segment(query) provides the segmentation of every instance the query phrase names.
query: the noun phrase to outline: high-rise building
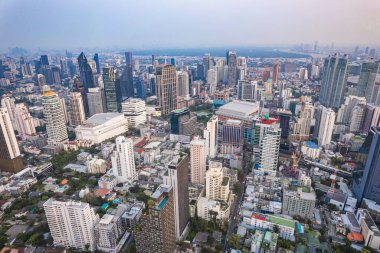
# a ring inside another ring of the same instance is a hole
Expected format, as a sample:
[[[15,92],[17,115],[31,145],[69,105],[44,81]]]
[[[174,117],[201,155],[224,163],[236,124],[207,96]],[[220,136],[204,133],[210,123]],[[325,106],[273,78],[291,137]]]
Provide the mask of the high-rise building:
[[[1,100],[1,107],[3,108],[7,108],[8,114],[13,125],[15,118],[14,114],[15,110],[15,99],[9,95],[3,95],[2,99]]]
[[[178,96],[187,97],[189,94],[189,76],[187,71],[178,71],[177,74],[177,80],[178,92]]]
[[[85,114],[83,102],[81,93],[79,92],[71,92],[69,98],[69,105],[70,105],[69,109],[69,113],[70,117],[69,118],[70,126],[76,127],[77,126],[82,124],[85,120]]]
[[[330,108],[326,108],[324,107],[322,111],[320,124],[319,126],[318,141],[318,145],[320,146],[324,146],[328,144],[330,144],[334,126],[335,120],[335,112]]]
[[[15,173],[21,171],[23,168],[23,163],[18,145],[10,117],[7,108],[3,107],[0,110],[0,171],[11,172]]]
[[[277,83],[279,79],[279,76],[280,64],[281,63],[277,62],[273,65],[273,75],[272,79],[273,83]]]
[[[239,120],[227,119],[222,125],[221,147],[221,153],[226,154],[233,154],[237,152],[241,152],[244,140],[244,124],[243,122]]]
[[[135,167],[134,153],[133,148],[133,141],[130,139],[123,136],[118,136],[115,141],[116,145],[116,149],[113,153],[111,157],[113,174],[116,176],[118,183],[131,182],[136,179],[137,175]]]
[[[40,60],[41,65],[44,66],[44,65],[47,66],[49,65],[49,59],[48,55],[41,55]]]
[[[104,103],[104,95],[102,89],[98,87],[94,88],[89,88],[88,91],[87,96],[87,100],[89,111],[89,115],[90,117],[96,114],[103,113],[104,113],[105,106]]]
[[[204,128],[203,136],[206,142],[206,153],[209,158],[215,158],[217,154],[218,140],[218,117],[216,116],[212,116],[207,123],[205,130]]]
[[[48,144],[60,144],[66,141],[68,137],[66,126],[64,111],[61,104],[59,99],[58,94],[53,91],[48,90],[43,93],[42,100],[42,104],[45,118],[46,122],[46,126],[48,137]]]
[[[170,114],[171,132],[173,134],[180,134],[181,130],[181,122],[184,122],[189,120],[190,116],[190,112],[189,108],[185,107],[185,108],[173,110]]]
[[[307,80],[308,78],[308,72],[307,68],[300,68],[299,73],[299,77],[301,81]]]
[[[160,108],[163,115],[167,115],[173,110],[177,109],[177,85],[176,70],[174,66],[170,65],[161,65],[156,68],[156,77],[157,99],[157,103]]]
[[[48,223],[54,246],[72,248],[85,250],[86,249],[95,250],[94,226],[99,218],[88,203],[71,201],[63,201],[50,198],[43,205],[46,217]]]
[[[262,81],[263,83],[267,82],[270,78],[271,70],[269,67],[265,67],[264,71],[263,69],[262,77]]]
[[[190,150],[191,172],[191,182],[194,183],[203,184],[205,183],[206,163],[206,144],[204,139],[201,139],[197,136],[196,135],[190,143]]]
[[[47,84],[45,76],[42,74],[37,74],[37,81],[39,86],[41,87],[46,85]]]
[[[283,189],[283,200],[282,213],[293,216],[296,215],[309,218],[313,217],[313,213],[316,201],[316,195],[314,191],[309,191],[311,192],[304,191],[302,187],[297,188],[297,190],[289,189]]]
[[[380,193],[378,190],[380,187],[380,129],[379,127],[372,127],[369,132],[363,144],[362,148],[363,152],[367,153],[367,160],[365,164],[364,172],[362,176],[354,177],[353,182],[353,191],[358,201],[358,207],[364,198],[375,201],[378,205],[380,202]]]
[[[343,102],[347,82],[348,72],[348,55],[341,56],[338,54],[333,55],[335,56],[330,56],[324,60],[324,67],[322,80],[321,85],[320,95],[319,99],[321,104],[326,107],[338,109]]]
[[[120,86],[120,79],[118,79],[118,74],[117,70],[113,67],[105,67],[107,68],[103,68],[103,74],[104,90],[105,98],[106,112],[119,112],[121,108],[121,104],[122,96]]]
[[[339,123],[349,124],[351,122],[352,118],[352,114],[355,107],[356,106],[359,104],[364,104],[366,103],[366,99],[363,97],[361,97],[350,95],[346,97],[344,102],[339,109],[338,112],[336,120]]]
[[[147,89],[145,83],[145,81],[140,76],[136,76],[135,78],[134,76],[134,82],[136,89],[136,97],[141,99],[146,100],[147,96]]]
[[[151,197],[153,201],[152,205],[149,206],[149,211],[147,215],[143,215],[140,220],[140,225],[135,229],[136,251],[142,253],[150,253],[154,252],[161,253],[169,253],[174,252],[176,245],[175,213],[173,193],[172,187],[167,185],[160,185]]]
[[[137,127],[138,125],[145,124],[147,119],[146,112],[146,105],[144,100],[137,98],[128,98],[128,99],[122,102],[122,112],[124,115],[128,120],[128,125],[132,127]]]
[[[371,127],[373,127],[380,126],[380,106],[377,106],[373,104],[367,104],[366,107],[364,114],[364,118],[362,123],[360,131],[364,134],[368,134],[369,131]]]
[[[95,87],[95,85],[92,68],[91,67],[87,60],[87,59],[83,52],[78,56],[78,61],[80,77],[84,87],[86,89]]]
[[[256,100],[257,94],[257,81],[241,80],[239,80],[238,83],[238,99],[240,100],[253,102]]]
[[[354,107],[352,112],[350,121],[349,126],[349,131],[352,132],[359,132],[364,119],[366,106],[366,103],[359,103]]]
[[[190,218],[189,203],[189,191],[188,186],[189,182],[188,178],[189,166],[189,158],[186,153],[182,155],[176,155],[170,163],[169,163],[167,172],[164,176],[164,184],[172,186],[173,190],[174,206],[175,210],[176,238],[177,240],[181,240],[184,232],[188,223]]]
[[[282,110],[277,110],[275,114],[278,115],[281,131],[281,138],[283,139],[287,139],[289,135],[290,131],[290,119],[292,118],[292,114],[290,111]]]
[[[209,170],[207,170],[206,175],[206,198],[213,200],[221,200],[227,202],[227,201],[229,197],[229,185],[230,187],[229,177],[223,175],[223,167],[222,163],[214,161],[210,161],[209,166]]]
[[[207,72],[206,81],[209,88],[209,94],[212,95],[215,93],[217,85],[217,71],[213,69],[209,69]]]
[[[236,85],[238,80],[237,77],[237,56],[236,52],[230,51],[227,52],[227,57],[228,75],[228,85],[230,86],[234,86]]]
[[[101,73],[100,66],[99,56],[98,53],[95,53],[93,59],[96,65],[96,70],[97,74],[100,74]]]
[[[129,65],[133,66],[134,62],[133,61],[132,52],[125,52],[126,63],[127,67]]]
[[[130,64],[126,66],[122,74],[120,82],[122,97],[127,98],[136,96],[135,95],[135,88],[133,74],[133,68]]]
[[[357,87],[357,96],[361,97],[365,97],[367,102],[370,103],[376,103],[377,97],[377,92],[375,92],[375,88],[376,77],[379,70],[379,62],[375,62],[374,60],[370,60],[372,61],[364,62],[362,65],[361,71]]]
[[[26,139],[26,137],[35,135],[36,131],[33,117],[30,114],[25,104],[21,103],[15,105],[15,110],[14,114],[15,120],[15,128],[18,132],[19,136],[21,136],[22,139]]]
[[[308,137],[310,133],[311,121],[313,119],[314,113],[314,108],[313,106],[309,104],[306,104],[302,106],[301,110],[297,119],[297,122],[294,124],[293,133],[298,135]]]

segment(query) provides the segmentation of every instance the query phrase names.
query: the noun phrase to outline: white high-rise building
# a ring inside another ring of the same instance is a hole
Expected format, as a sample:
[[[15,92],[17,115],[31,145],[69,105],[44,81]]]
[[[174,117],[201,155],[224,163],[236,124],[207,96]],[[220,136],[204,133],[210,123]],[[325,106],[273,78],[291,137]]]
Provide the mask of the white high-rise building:
[[[336,118],[336,122],[341,123],[348,124],[351,122],[352,118],[352,114],[355,106],[357,106],[359,104],[364,104],[367,102],[366,101],[365,97],[360,97],[352,95],[346,97],[344,102],[340,107]]]
[[[203,133],[204,133],[204,138],[206,141],[206,154],[207,154],[209,158],[215,158],[217,154],[218,140],[218,118],[217,116],[213,116],[207,123],[206,128]]]
[[[318,138],[318,142],[319,146],[324,146],[330,143],[333,131],[335,120],[335,112],[330,108],[323,107],[321,117],[319,128]]]
[[[189,94],[189,76],[187,72],[188,71],[177,71],[177,74],[178,96],[187,97]]]
[[[8,114],[13,125],[14,122],[14,118],[15,102],[14,98],[10,96],[4,95],[2,98],[1,103],[1,107],[3,108],[7,108]]]
[[[103,113],[104,113],[104,108],[105,108],[104,104],[103,93],[102,89],[98,87],[94,87],[96,88],[89,88],[88,90],[87,97],[87,101],[89,109],[89,116],[92,116],[96,114]],[[100,78],[101,80],[103,79],[101,78]]]
[[[352,132],[359,132],[360,129],[363,121],[364,119],[365,113],[366,103],[359,103],[353,108],[349,125],[349,131]]]
[[[308,70],[305,68],[300,68],[299,72],[299,76],[300,80],[307,80],[308,78]]]
[[[259,167],[260,169],[271,173],[275,173],[277,169],[279,152],[280,143],[281,135],[281,129],[277,126],[270,126],[272,127],[265,128],[265,132],[259,143]]]
[[[58,96],[56,92],[50,91],[44,91],[42,98],[42,102],[44,114],[45,118],[48,137],[48,143],[53,145],[58,144],[65,142],[68,138],[68,136],[65,121],[64,111],[61,104]]]
[[[296,134],[303,136],[309,136],[310,132],[311,122],[313,118],[314,114],[314,109],[313,105],[309,104],[304,104],[306,105],[303,105],[299,114],[299,118],[298,116],[297,121],[294,125],[293,133]]]
[[[24,139],[28,136],[32,136],[36,134],[36,131],[33,117],[30,114],[25,104],[21,103],[15,105],[15,114],[14,112],[15,120],[15,128],[18,132],[22,139]]]
[[[206,81],[209,88],[210,95],[213,95],[215,93],[217,85],[218,80],[217,71],[212,68],[207,71]]]
[[[137,173],[136,173],[134,156],[133,145],[133,141],[130,139],[123,136],[116,137],[116,149],[113,153],[111,157],[113,173],[116,176],[118,183],[130,182],[136,179]]]
[[[122,112],[124,115],[124,117],[128,119],[128,125],[132,127],[137,127],[138,125],[145,124],[147,119],[146,114],[146,105],[144,100],[137,98],[128,98],[128,99],[122,102]]]
[[[70,107],[69,113],[70,117],[69,118],[70,126],[71,126],[75,127],[80,125],[86,120],[82,96],[80,92],[74,92],[70,93],[69,103]]]
[[[67,110],[66,101],[64,97],[60,97],[59,100],[59,102],[63,110],[64,118],[66,126],[69,122],[69,118],[70,118],[69,114]]]
[[[68,247],[85,250],[88,247],[91,251],[95,250],[94,226],[99,218],[88,203],[72,201],[61,201],[50,198],[43,205],[46,217],[53,240],[54,246]]]
[[[194,183],[203,184],[205,183],[206,163],[206,143],[204,139],[200,139],[199,136],[195,136],[191,142],[190,143],[190,151],[191,173],[191,182]]]
[[[214,161],[210,161],[209,166],[209,170],[207,170],[206,175],[206,198],[214,200],[218,200],[227,201],[229,197],[229,177],[223,175],[223,167],[222,163]]]

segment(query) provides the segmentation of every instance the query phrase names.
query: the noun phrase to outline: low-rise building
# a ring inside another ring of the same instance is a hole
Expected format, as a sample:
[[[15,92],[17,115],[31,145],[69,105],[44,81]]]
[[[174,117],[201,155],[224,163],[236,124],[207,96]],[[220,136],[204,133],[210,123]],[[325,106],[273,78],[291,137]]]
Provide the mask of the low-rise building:
[[[307,217],[309,218],[313,216],[313,212],[315,205],[316,199],[316,195],[311,187],[298,187],[297,189],[285,188],[283,191],[283,213],[291,216],[295,215],[299,215],[303,217]]]
[[[362,235],[364,239],[364,246],[367,246],[373,249],[378,250],[380,247],[380,232],[367,209],[358,209],[356,216],[356,220],[357,219],[360,226],[361,231],[360,232]]]
[[[103,175],[98,181],[98,184],[99,188],[111,190],[117,185],[117,177],[112,174],[107,173],[108,174]]]
[[[94,159],[87,161],[87,169],[88,173],[105,173],[107,169],[107,163],[105,160],[97,158],[94,158]]]
[[[198,217],[199,217],[206,220],[212,220],[212,219],[214,215],[217,220],[227,220],[229,216],[230,212],[230,205],[227,203],[223,201],[217,200],[212,200],[204,197],[200,197],[198,200],[197,207],[197,213]]]

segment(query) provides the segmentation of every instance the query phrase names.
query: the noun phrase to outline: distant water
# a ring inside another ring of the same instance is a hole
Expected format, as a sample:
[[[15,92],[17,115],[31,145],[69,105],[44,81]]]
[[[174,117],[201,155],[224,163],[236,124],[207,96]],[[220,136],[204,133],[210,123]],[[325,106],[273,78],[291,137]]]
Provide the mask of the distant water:
[[[305,54],[286,51],[286,52],[271,48],[235,48],[231,49],[225,48],[198,48],[196,49],[167,49],[145,50],[139,50],[132,52],[136,55],[147,56],[154,54],[158,56],[201,56],[206,53],[210,53],[212,57],[213,56],[221,57],[225,57],[228,50],[236,51],[238,55],[249,57],[258,58],[308,58],[312,56]]]

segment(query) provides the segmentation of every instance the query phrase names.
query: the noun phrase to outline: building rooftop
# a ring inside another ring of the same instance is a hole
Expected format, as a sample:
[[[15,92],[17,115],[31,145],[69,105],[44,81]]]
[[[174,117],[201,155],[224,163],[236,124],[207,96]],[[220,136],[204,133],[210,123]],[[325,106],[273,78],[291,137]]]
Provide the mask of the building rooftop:
[[[307,142],[304,142],[307,147],[309,148],[318,149],[319,147],[315,142],[309,141],[305,141]]]
[[[84,125],[92,124],[93,125],[99,125],[103,124],[112,119],[120,116],[124,114],[118,113],[98,113],[100,114],[96,114],[89,118],[85,121]]]

